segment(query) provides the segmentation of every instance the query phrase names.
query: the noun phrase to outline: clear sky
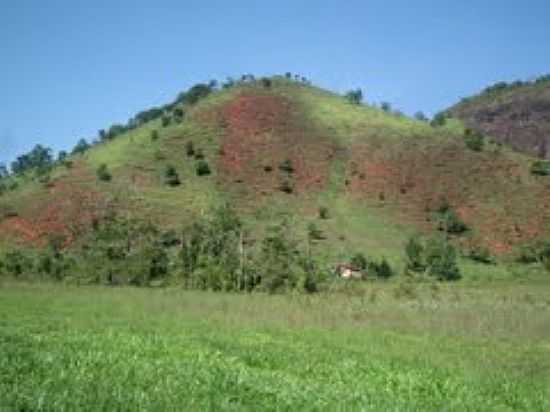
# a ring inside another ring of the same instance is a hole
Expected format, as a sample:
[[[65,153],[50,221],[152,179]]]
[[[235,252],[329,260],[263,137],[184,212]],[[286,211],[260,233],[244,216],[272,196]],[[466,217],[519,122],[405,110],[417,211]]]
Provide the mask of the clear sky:
[[[38,142],[57,149],[71,149],[80,137],[91,138],[114,122],[124,122],[138,111],[170,101],[180,91],[199,81],[251,73],[258,75],[292,72],[304,75],[318,85],[337,91],[361,86],[370,102],[388,101],[410,115],[419,109],[432,114],[496,81],[528,78],[550,72],[550,1],[546,0],[325,0],[248,0],[216,1],[174,0],[93,0],[0,0],[0,161],[9,161]]]

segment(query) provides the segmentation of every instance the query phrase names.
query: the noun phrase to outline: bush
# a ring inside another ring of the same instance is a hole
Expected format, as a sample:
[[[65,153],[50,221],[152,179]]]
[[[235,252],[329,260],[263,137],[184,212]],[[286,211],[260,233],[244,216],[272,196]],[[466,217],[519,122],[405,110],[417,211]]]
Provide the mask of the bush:
[[[197,176],[204,176],[212,174],[208,163],[204,160],[200,160],[197,164],[196,168],[196,172]]]
[[[169,126],[171,122],[171,118],[167,115],[163,115],[165,116],[162,116],[161,121],[162,127],[167,127]]]
[[[261,83],[264,88],[271,88],[272,84],[272,83],[271,79],[265,77],[261,79]]]
[[[185,145],[185,147],[186,153],[188,157],[192,157],[195,155],[195,151],[194,144],[192,141],[188,141]]]
[[[467,257],[476,262],[485,264],[490,265],[496,263],[489,249],[485,247],[481,246],[471,247],[467,255]]]
[[[322,206],[322,207],[319,208],[319,218],[325,220],[329,219],[329,211],[327,207]]]
[[[424,254],[424,246],[421,240],[418,236],[412,236],[408,241],[405,247],[406,259],[407,257],[406,269],[413,272],[422,272],[426,270],[426,264]]]
[[[467,226],[459,217],[446,200],[444,202],[437,211],[438,229],[447,233],[452,234],[461,234],[468,230]]]
[[[427,273],[431,276],[435,277],[439,280],[451,281],[461,279],[460,271],[456,261],[457,256],[456,249],[444,237],[432,237],[423,242],[419,237],[411,237],[408,242],[405,249],[407,258],[406,268],[408,272]]]
[[[194,154],[195,159],[200,160],[204,159],[205,157],[204,153],[203,152],[200,148],[195,151],[195,156]]]
[[[286,179],[282,181],[280,187],[279,187],[281,191],[285,193],[290,194],[294,192],[294,187],[291,181],[287,179]]]
[[[172,165],[168,165],[165,170],[164,177],[164,181],[167,185],[172,187],[179,186],[181,183],[179,176],[176,170]]]
[[[426,260],[429,275],[436,277],[438,280],[447,281],[453,281],[462,278],[457,264],[455,248],[448,242],[441,238],[434,237],[427,242],[425,253],[426,253]]]
[[[159,138],[159,134],[157,130],[152,130],[151,133],[151,140],[153,141],[157,141]]]
[[[391,266],[388,261],[384,258],[379,262],[373,261],[369,262],[368,269],[369,274],[371,273],[379,278],[387,279],[393,276],[394,272]]]
[[[466,129],[464,135],[464,140],[467,148],[471,149],[470,150],[479,152],[482,151],[485,143],[484,136],[480,133],[471,129]]]
[[[368,261],[364,254],[363,254],[359,252],[352,256],[350,260],[350,265],[359,270],[364,271],[367,269],[368,265]]]
[[[540,160],[542,161],[536,161],[531,165],[531,169],[530,170],[531,174],[539,176],[550,176],[550,161],[544,161]]]
[[[108,169],[107,165],[105,164],[101,164],[96,173],[99,180],[101,181],[108,182],[112,180],[112,176]]]
[[[323,240],[324,238],[323,232],[315,225],[316,224],[312,222],[310,223],[309,223],[307,228],[308,234],[308,238],[310,241],[314,241]]]
[[[279,169],[284,172],[291,174],[294,172],[294,168],[291,160],[290,159],[286,159],[279,165]]]

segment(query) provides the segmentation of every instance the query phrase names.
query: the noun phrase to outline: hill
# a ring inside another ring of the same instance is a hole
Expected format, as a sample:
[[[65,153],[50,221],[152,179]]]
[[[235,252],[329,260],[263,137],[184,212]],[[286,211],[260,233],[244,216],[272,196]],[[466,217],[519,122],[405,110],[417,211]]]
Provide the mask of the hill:
[[[379,257],[386,256],[393,264],[402,265],[406,240],[415,233],[434,233],[444,231],[467,254],[474,250],[488,250],[495,256],[506,256],[520,246],[548,236],[550,217],[550,178],[531,174],[530,170],[534,159],[489,141],[482,141],[479,147],[470,147],[462,122],[451,120],[439,127],[366,105],[357,104],[339,95],[311,86],[306,82],[276,77],[259,81],[251,78],[220,88],[202,86],[160,109],[156,108],[112,132],[102,132],[102,141],[84,152],[70,155],[43,176],[29,171],[12,177],[12,188],[0,197],[0,235],[5,243],[17,241],[25,245],[43,245],[55,234],[64,236],[66,247],[75,244],[97,222],[111,212],[151,220],[163,228],[179,230],[205,215],[215,206],[231,203],[250,230],[250,243],[257,242],[271,225],[286,218],[299,239],[305,239],[315,230],[313,247],[323,263],[330,264],[348,259],[357,252]],[[467,111],[461,106],[454,109],[457,114]]]
[[[486,89],[477,96],[465,99],[447,111],[451,116],[462,120],[468,127],[482,132],[492,137],[495,141],[509,145],[519,151],[543,158],[550,158],[550,76],[544,76],[532,82],[499,83]]]

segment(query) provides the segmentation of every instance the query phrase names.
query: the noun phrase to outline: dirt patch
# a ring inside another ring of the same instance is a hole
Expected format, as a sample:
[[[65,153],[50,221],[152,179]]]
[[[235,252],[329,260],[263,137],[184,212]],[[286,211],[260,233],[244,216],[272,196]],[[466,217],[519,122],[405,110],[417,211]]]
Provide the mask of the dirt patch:
[[[94,189],[95,178],[82,163],[77,163],[67,176],[53,182],[45,193],[35,194],[30,198],[24,210],[18,211],[18,216],[9,218],[0,223],[0,231],[32,245],[44,245],[48,242],[48,238],[53,235],[59,235],[65,238],[66,245],[70,245],[74,240],[91,226],[94,220],[100,219],[105,212],[107,204],[104,196]]]
[[[393,205],[398,212],[398,219],[419,229],[433,230],[435,223],[433,219],[434,213],[443,202],[450,204],[461,218],[472,230],[468,235],[497,254],[510,253],[515,246],[542,236],[547,232],[549,222],[550,190],[542,185],[528,185],[523,180],[528,174],[525,167],[503,155],[491,152],[475,153],[464,148],[460,142],[451,141],[446,143],[420,144],[389,143],[381,149],[365,144],[354,146],[348,168],[348,191],[358,197]]]
[[[332,144],[321,136],[301,118],[299,111],[290,101],[282,97],[270,95],[243,94],[225,105],[220,112],[222,125],[225,129],[219,162],[219,167],[222,183],[241,184],[251,193],[266,194],[279,190],[283,180],[289,180],[293,186],[295,193],[322,189],[328,181],[330,166],[330,160],[335,150]],[[292,171],[285,170],[284,163],[291,164]]]

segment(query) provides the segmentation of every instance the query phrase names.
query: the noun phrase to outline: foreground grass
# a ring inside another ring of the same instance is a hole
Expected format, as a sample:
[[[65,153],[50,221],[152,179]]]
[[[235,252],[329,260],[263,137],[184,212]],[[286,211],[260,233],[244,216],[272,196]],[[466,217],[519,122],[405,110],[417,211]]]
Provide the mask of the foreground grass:
[[[329,410],[548,410],[550,406],[550,305],[547,285],[487,288],[375,285],[316,296],[229,295],[165,290],[78,288],[49,285],[7,284],[0,286],[0,410]]]

